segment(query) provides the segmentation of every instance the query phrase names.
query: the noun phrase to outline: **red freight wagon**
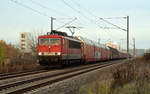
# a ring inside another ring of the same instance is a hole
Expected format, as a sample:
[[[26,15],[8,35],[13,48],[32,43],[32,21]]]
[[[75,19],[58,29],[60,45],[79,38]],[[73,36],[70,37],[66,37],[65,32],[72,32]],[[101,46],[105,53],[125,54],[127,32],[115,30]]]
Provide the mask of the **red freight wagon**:
[[[82,43],[82,47],[84,59],[85,63],[86,62],[94,61],[94,46],[92,45],[94,45],[92,41],[79,36],[75,38],[81,41],[82,41],[83,45]]]
[[[101,51],[100,44],[98,43],[96,43],[94,44],[95,48],[95,61],[100,61],[101,59]]]
[[[107,54],[106,51],[106,47],[103,43],[101,46],[102,52],[102,60],[106,60],[107,58],[106,59]]]
[[[84,60],[85,62],[98,61],[103,60],[104,56],[103,58],[103,55],[105,52],[103,48],[102,49],[101,45],[96,42],[92,41],[82,37],[78,36],[77,39],[81,40],[83,43],[83,52]]]

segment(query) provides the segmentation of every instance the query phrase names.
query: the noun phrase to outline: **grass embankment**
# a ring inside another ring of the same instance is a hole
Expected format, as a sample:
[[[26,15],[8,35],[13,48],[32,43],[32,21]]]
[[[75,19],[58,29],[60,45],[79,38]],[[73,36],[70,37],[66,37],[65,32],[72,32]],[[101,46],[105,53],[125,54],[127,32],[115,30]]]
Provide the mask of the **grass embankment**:
[[[96,80],[81,87],[79,90],[78,94],[150,94],[150,55],[141,58],[137,58],[133,60],[129,60],[125,63],[121,65],[115,67],[110,71],[106,72],[103,74],[98,75]],[[93,79],[92,76],[91,78]]]

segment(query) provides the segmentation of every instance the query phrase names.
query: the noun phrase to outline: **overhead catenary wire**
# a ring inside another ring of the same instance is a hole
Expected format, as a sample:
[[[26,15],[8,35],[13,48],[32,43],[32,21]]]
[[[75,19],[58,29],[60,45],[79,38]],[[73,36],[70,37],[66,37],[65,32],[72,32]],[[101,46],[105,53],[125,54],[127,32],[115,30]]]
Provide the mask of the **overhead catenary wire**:
[[[65,15],[70,18],[56,18],[60,20],[69,19],[73,19],[69,17],[71,16],[68,16],[65,14],[61,12],[58,12],[58,11],[45,6],[33,0],[30,0],[31,2],[45,9],[50,10],[51,10],[56,13],[60,15]],[[75,20],[72,20],[66,23],[63,24],[65,25],[63,25],[56,29],[56,30],[60,29],[73,22]]]
[[[105,19],[123,19],[121,18],[126,19],[126,17],[125,17],[110,17],[106,18],[102,18]]]
[[[82,15],[83,15],[81,12],[74,8],[70,5],[64,0],[61,0],[62,2],[73,10],[77,12]]]
[[[74,0],[70,0],[79,7],[81,8],[86,12],[93,17],[96,17],[94,18],[99,19],[99,17],[95,15],[91,12],[85,8],[80,5],[79,3]],[[111,34],[110,34],[106,31],[109,31],[109,29],[116,29],[118,28],[110,27],[99,27],[104,30],[107,34],[108,35],[111,37],[112,37]]]
[[[92,20],[85,15],[80,11],[74,8],[68,3],[64,0],[61,0],[64,4],[73,10],[78,13],[82,16],[84,17],[82,18],[84,18],[93,24],[97,25],[99,28],[103,29],[105,28],[99,25],[100,24],[94,23],[96,22]]]
[[[83,13],[82,12],[77,10],[78,9],[73,8],[73,7],[63,0],[63,4],[64,3],[69,7],[75,11],[79,13],[81,13],[79,14],[83,16],[84,16],[84,17],[91,22],[97,26],[101,29],[105,31],[107,34],[108,35],[111,37],[111,33],[110,35],[107,31],[109,29],[116,29],[118,28],[110,27],[103,27],[101,26],[91,19],[89,19],[86,15],[86,18],[85,15],[83,15]],[[99,19],[99,17],[95,15],[91,12],[85,8],[83,7],[78,3],[74,0],[69,0],[71,1],[76,5],[81,8],[87,13],[93,17],[94,18]],[[106,29],[107,29],[107,30],[106,31]]]
[[[118,28],[111,28],[113,27],[108,28],[110,27],[106,27],[103,29],[116,29],[119,28],[117,29],[121,29],[125,31],[127,30],[123,29],[120,27],[107,21],[108,20],[103,20],[106,19],[122,19],[122,18],[126,19],[126,17],[111,17],[107,18],[100,18],[102,20],[105,22],[114,26]],[[86,8],[82,7],[81,6],[81,5],[74,0],[70,0],[79,7],[83,9],[85,10],[83,11],[85,11],[92,16],[96,17],[97,18],[98,18],[100,17],[96,16],[88,10]]]
[[[70,24],[76,20],[78,19],[76,18],[68,22],[56,29],[57,30],[61,29],[61,28],[65,27],[65,26]]]
[[[88,10],[80,5],[77,1],[73,0],[69,0],[71,1],[76,5],[81,8],[86,12],[92,16],[95,17],[99,18],[98,17]]]
[[[39,11],[28,6],[19,2],[16,0],[10,0],[13,2],[23,7],[28,9],[41,15],[49,18],[51,17],[45,13],[43,13]]]
[[[91,12],[85,8],[80,5],[79,3],[74,0],[69,0],[71,1],[76,5],[81,8],[87,13],[93,17],[96,17],[94,18],[99,19],[99,17],[95,15]],[[103,27],[98,24],[94,21],[91,21],[91,18],[90,21],[90,22],[94,23],[96,25],[101,29],[102,29],[106,32],[107,32],[108,35],[111,35],[105,30],[108,29],[116,29],[118,28],[110,27]],[[65,0],[63,0],[63,1],[64,1]],[[66,2],[65,1],[65,3],[66,3]],[[81,12],[80,11],[80,13],[81,13]]]
[[[68,3],[64,0],[61,0],[61,2],[70,8],[74,11],[81,15],[85,18],[88,19],[88,17],[87,17],[82,13],[80,13],[82,12],[74,8]],[[79,19],[79,18],[78,17],[78,19]]]
[[[94,18],[99,19],[99,17],[95,15],[90,11],[80,5],[77,1],[73,0],[70,0],[79,7],[81,8],[87,13],[93,17],[96,17]],[[117,28],[109,27],[101,27],[99,28],[106,29],[115,29]],[[123,18],[121,17],[112,17],[115,18]],[[110,19],[112,18],[107,18]]]
[[[41,15],[46,17],[50,18],[52,17],[48,15],[39,11],[28,6],[22,3],[17,1],[18,0],[10,0],[13,2],[23,7],[28,9]],[[62,28],[71,23],[75,20],[78,18],[75,19],[70,21],[66,23],[60,27],[58,29]],[[59,19],[63,19],[65,18],[61,18]],[[70,17],[69,19],[71,19]],[[32,0],[32,1],[33,1],[34,0]]]
[[[120,27],[116,25],[111,23],[111,22],[108,21],[103,18],[98,18],[101,20],[102,20],[107,23],[118,28],[119,29],[124,30],[122,31],[127,31],[127,30]]]
[[[54,9],[53,9],[41,4],[38,2],[34,0],[28,0],[31,2],[41,7],[42,8],[53,11],[54,12],[57,14],[62,15],[66,15],[64,16],[71,17],[67,15],[66,14]]]

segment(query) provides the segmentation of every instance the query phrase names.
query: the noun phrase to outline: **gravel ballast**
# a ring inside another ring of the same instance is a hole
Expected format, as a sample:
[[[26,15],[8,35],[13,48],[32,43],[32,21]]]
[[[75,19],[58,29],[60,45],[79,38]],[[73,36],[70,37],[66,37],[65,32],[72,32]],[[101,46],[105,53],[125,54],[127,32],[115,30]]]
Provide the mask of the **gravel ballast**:
[[[67,93],[72,92],[76,90],[82,86],[83,85],[87,83],[97,77],[97,75],[103,74],[110,71],[113,67],[114,66],[116,66],[121,64],[123,63],[120,63],[113,65],[103,68],[101,68],[97,70],[90,72],[80,75],[70,78],[66,80],[61,81],[47,86],[36,89],[25,93],[26,94],[69,94]]]

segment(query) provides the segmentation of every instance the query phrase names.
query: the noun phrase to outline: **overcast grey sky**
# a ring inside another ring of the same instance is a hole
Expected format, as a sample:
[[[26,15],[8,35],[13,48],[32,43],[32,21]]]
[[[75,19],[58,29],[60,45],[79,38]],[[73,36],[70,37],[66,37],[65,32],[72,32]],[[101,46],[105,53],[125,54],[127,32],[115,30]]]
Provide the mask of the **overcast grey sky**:
[[[108,40],[114,41],[121,45],[122,47],[126,47],[126,32],[121,30],[115,29],[104,30],[99,27],[113,27],[110,25],[105,23],[97,17],[109,18],[107,17],[125,17],[128,15],[130,18],[130,48],[134,47],[133,46],[132,38],[135,37],[136,41],[136,48],[150,48],[150,2],[149,0],[1,0],[0,3],[0,39],[7,41],[8,43],[19,44],[19,33],[22,32],[32,32],[34,31],[46,33],[46,32],[50,31],[50,17],[52,16],[56,18],[56,20],[54,20],[54,29],[56,29],[75,18],[76,16],[77,20],[76,20],[72,23],[68,25],[71,25],[79,27],[83,27],[79,30],[77,29],[75,35],[79,35],[90,39],[96,41],[100,38],[100,42],[103,43],[108,42]],[[126,28],[126,19],[106,19],[109,21],[123,28]],[[60,31],[64,31],[69,33],[70,34],[69,30],[65,28],[61,28]],[[17,1],[17,3],[12,2]]]

